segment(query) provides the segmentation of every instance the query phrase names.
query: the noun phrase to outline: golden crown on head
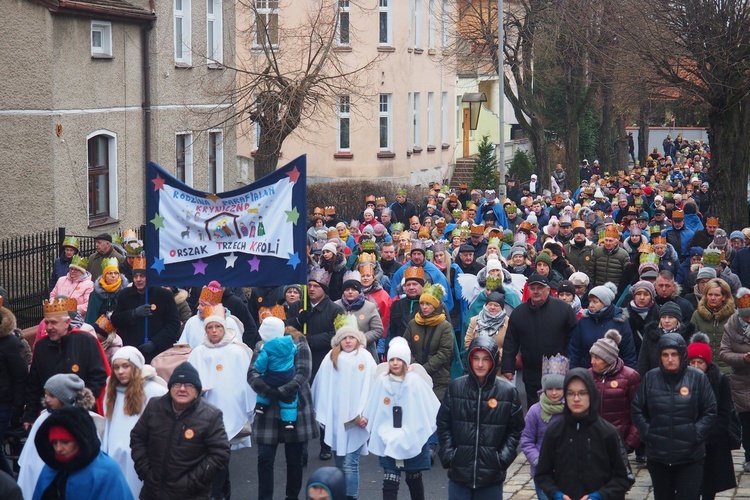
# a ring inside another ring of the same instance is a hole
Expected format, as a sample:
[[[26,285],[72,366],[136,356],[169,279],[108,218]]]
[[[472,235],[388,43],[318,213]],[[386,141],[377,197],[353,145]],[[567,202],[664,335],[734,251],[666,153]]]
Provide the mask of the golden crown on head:
[[[145,256],[137,256],[139,257],[134,257],[133,261],[132,266],[133,271],[138,270],[146,270],[147,265]]]
[[[358,258],[358,262],[360,265],[372,263],[376,263],[377,261],[377,257],[375,254],[366,252],[361,254],[360,254]]]
[[[55,298],[57,299],[45,300],[43,304],[44,316],[46,318],[62,316],[77,310],[77,301],[73,298]]]
[[[736,299],[735,301],[737,308],[741,309],[745,309],[749,307],[750,307],[750,294],[746,294]]]

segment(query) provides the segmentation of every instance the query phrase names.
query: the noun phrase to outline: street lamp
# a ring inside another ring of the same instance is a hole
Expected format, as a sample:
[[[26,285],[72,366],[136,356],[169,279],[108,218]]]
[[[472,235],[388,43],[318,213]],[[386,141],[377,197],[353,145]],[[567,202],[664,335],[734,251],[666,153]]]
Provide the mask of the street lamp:
[[[465,93],[462,97],[462,103],[469,103],[470,115],[470,125],[469,127],[471,131],[477,130],[479,116],[481,109],[481,104],[488,101],[484,93]]]

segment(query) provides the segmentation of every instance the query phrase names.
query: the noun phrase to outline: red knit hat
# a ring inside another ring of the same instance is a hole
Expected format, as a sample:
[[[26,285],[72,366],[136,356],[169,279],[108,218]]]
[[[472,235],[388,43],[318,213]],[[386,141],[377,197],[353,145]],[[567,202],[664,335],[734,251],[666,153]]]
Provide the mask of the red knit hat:
[[[712,354],[710,344],[702,338],[696,338],[700,333],[695,335],[691,338],[691,342],[687,348],[687,358],[688,362],[693,359],[699,358],[706,362],[708,365],[712,365]]]
[[[59,441],[77,441],[75,437],[65,428],[61,426],[53,426],[49,428],[48,438],[50,442]]]

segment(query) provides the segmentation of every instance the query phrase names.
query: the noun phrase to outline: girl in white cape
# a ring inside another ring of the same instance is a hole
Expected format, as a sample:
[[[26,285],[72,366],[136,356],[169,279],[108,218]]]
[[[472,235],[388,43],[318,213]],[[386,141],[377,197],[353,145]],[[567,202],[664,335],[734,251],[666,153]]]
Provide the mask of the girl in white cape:
[[[432,380],[420,364],[409,365],[411,353],[408,343],[402,336],[391,339],[386,363],[381,363],[376,370],[376,378],[364,411],[364,416],[367,420],[367,429],[370,433],[369,450],[380,457],[379,462],[384,471],[383,500],[397,499],[402,470],[406,473],[406,481],[412,500],[424,500],[424,489],[421,471],[431,469],[428,439],[437,430],[436,419],[440,404],[432,389]]]
[[[136,474],[130,448],[130,433],[151,398],[160,397],[168,392],[166,382],[157,375],[153,367],[145,363],[145,358],[137,348],[130,346],[125,346],[116,351],[112,359],[112,373],[107,382],[104,403],[106,423],[102,446],[102,450],[117,462],[123,473],[134,498],[138,498],[143,484]]]
[[[222,410],[224,424],[232,451],[251,446],[250,432],[256,400],[256,395],[247,382],[247,375],[252,357],[252,350],[240,341],[237,332],[227,327],[225,309],[220,305],[205,309],[205,333],[202,343],[190,352],[188,360],[198,371],[204,392],[202,397],[209,403]],[[211,497],[229,497],[231,490],[228,467],[219,471],[213,482]]]
[[[39,477],[45,464],[38,453],[34,441],[37,432],[43,422],[56,410],[65,406],[78,406],[88,410],[96,426],[100,440],[104,432],[105,424],[103,417],[89,410],[96,407],[96,401],[91,391],[85,387],[84,381],[74,374],[58,374],[49,378],[45,384],[45,396],[43,400],[44,408],[30,429],[29,435],[18,460],[20,470],[17,482],[22,491],[25,500],[32,500]]]
[[[356,499],[358,495],[359,477],[359,456],[367,454],[367,441],[370,433],[366,430],[367,421],[362,415],[374,377],[376,365],[372,355],[366,348],[367,341],[363,332],[358,329],[355,317],[350,315],[339,315],[334,322],[336,333],[331,342],[332,349],[323,360],[311,388],[317,421],[326,429],[325,443],[330,446],[334,454],[336,466],[344,472],[346,481],[346,498]]]

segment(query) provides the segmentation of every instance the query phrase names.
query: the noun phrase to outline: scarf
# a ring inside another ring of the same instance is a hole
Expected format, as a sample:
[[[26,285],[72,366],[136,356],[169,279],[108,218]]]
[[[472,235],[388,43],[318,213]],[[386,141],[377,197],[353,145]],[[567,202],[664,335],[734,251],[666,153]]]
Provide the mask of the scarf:
[[[743,332],[745,337],[750,340],[750,323],[747,322],[738,315],[737,318],[739,327],[740,327]]]
[[[366,299],[365,293],[360,292],[357,297],[351,302],[348,301],[345,296],[342,296],[341,300],[344,307],[346,311],[359,310],[363,305]]]
[[[574,293],[574,297],[573,302],[570,303],[570,305],[576,315],[578,314],[582,307],[581,304],[580,298],[576,295]]]
[[[528,266],[525,264],[521,266],[513,266],[513,273],[519,274],[523,274],[526,270]]]
[[[101,343],[102,345],[102,349],[106,352],[107,348],[108,350],[117,335],[114,331],[113,333],[109,333],[106,339]]]
[[[611,303],[610,305],[603,308],[600,311],[596,312],[592,312],[589,310],[585,311],[584,316],[596,320],[594,321],[598,321],[600,317],[604,316],[604,315],[609,313],[612,307]]]
[[[540,396],[541,415],[542,421],[548,424],[554,414],[558,414],[562,413],[565,407],[563,400],[556,402],[553,401],[548,398],[545,392],[542,392]]]
[[[702,298],[702,294],[699,289],[699,285],[696,283],[693,288],[693,292],[697,300],[699,300]]]
[[[484,306],[477,317],[475,333],[476,337],[483,336],[489,336],[491,337],[497,334],[499,329],[503,326],[507,315],[502,309],[497,313],[494,316],[488,312]]]
[[[652,299],[650,302],[647,306],[643,307],[639,307],[635,304],[634,300],[630,300],[630,307],[635,313],[639,314],[643,318],[650,310],[654,305],[654,301]]]
[[[103,290],[108,293],[114,293],[119,289],[122,284],[122,275],[118,275],[116,282],[111,285],[107,284],[103,275],[99,280],[99,283]]]
[[[437,268],[443,272],[446,270],[447,266],[447,262],[445,261],[444,261],[441,263],[440,263],[433,261],[433,263]]]
[[[209,348],[219,348],[233,343],[236,336],[236,332],[234,330],[225,328],[225,333],[221,340],[215,344],[210,341],[207,335],[203,335],[202,344],[203,345]]]
[[[378,280],[377,279],[372,282],[374,283],[368,287],[363,287],[362,289],[362,293],[365,294],[370,294],[382,290],[382,286]]]
[[[436,314],[434,313],[426,318],[421,315],[421,312],[417,312],[414,318],[417,324],[424,326],[435,326],[439,324],[446,319],[446,315],[442,312]]]

